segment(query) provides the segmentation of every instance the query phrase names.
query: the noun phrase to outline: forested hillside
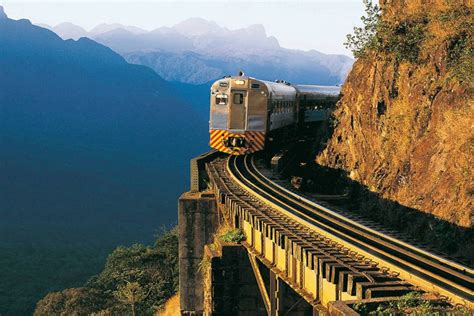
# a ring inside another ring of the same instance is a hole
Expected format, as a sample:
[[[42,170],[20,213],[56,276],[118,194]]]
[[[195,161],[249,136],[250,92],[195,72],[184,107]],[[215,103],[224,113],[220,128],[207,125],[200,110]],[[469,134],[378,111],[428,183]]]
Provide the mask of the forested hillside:
[[[141,244],[136,244],[129,247],[119,246],[108,257],[104,268],[98,275],[94,276],[80,288],[71,288],[58,292],[50,293],[38,302],[34,314],[36,316],[65,315],[87,315],[95,313],[101,315],[152,315],[163,306],[167,299],[176,294],[178,287],[178,242],[176,229],[162,234],[157,240],[154,246],[145,246]]]

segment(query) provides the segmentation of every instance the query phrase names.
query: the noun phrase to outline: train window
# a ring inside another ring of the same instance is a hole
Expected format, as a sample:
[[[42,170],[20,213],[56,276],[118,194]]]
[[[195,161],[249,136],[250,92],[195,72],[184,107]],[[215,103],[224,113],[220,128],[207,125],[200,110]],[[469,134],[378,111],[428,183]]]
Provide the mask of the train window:
[[[227,95],[223,94],[219,94],[221,95],[216,95],[216,104],[219,105],[226,105],[227,103],[227,97],[228,99]]]
[[[251,88],[255,89],[259,89],[260,87],[260,85],[256,83],[252,83],[251,86]]]
[[[244,98],[242,93],[234,93],[233,103],[236,104],[243,104],[243,100]]]

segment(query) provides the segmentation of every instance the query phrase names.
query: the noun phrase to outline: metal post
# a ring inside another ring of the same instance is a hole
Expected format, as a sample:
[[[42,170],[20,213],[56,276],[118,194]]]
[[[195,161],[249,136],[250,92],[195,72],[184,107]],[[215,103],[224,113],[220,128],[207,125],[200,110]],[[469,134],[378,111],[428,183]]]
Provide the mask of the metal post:
[[[280,281],[278,277],[274,272],[270,270],[270,294],[269,292],[270,300],[270,316],[277,316],[279,315],[280,305]]]

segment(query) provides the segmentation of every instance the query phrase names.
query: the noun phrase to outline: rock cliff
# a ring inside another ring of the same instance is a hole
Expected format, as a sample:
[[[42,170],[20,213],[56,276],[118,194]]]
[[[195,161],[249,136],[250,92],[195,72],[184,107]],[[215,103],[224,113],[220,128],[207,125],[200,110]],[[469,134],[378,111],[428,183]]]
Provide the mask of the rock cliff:
[[[398,1],[380,0],[382,12],[380,20],[387,27],[378,29],[377,36],[383,44],[369,50],[356,61],[342,89],[342,96],[334,115],[334,131],[325,148],[316,158],[317,162],[328,167],[345,170],[350,178],[360,183],[383,198],[411,207],[462,227],[472,227],[474,218],[473,209],[474,181],[473,172],[474,143],[473,60],[473,1],[411,0]]]

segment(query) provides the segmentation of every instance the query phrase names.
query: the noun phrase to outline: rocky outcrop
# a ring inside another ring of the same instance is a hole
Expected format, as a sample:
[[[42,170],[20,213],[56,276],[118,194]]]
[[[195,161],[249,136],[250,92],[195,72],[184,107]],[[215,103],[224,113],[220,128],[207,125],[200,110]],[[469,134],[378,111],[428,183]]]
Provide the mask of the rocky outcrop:
[[[422,36],[416,51],[417,59],[403,57],[404,50],[398,47],[397,53],[380,49],[374,49],[355,63],[342,90],[343,95],[334,114],[335,129],[325,148],[315,159],[322,165],[345,170],[352,179],[364,185],[384,198],[421,211],[463,227],[472,227],[474,185],[473,178],[474,136],[473,130],[474,122],[472,41],[473,25],[472,19],[473,3],[466,1],[464,5],[450,1],[434,0],[430,1],[414,0],[397,1],[381,0],[382,20],[398,27],[396,31],[404,30],[400,26],[422,23],[421,27],[416,27]],[[402,38],[411,38],[404,33]]]

